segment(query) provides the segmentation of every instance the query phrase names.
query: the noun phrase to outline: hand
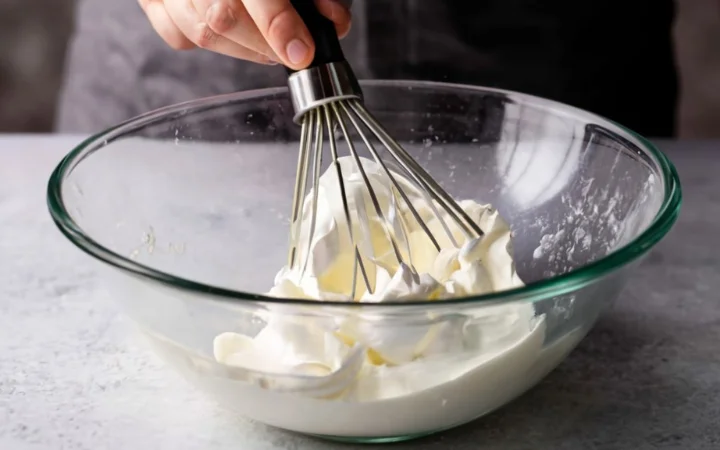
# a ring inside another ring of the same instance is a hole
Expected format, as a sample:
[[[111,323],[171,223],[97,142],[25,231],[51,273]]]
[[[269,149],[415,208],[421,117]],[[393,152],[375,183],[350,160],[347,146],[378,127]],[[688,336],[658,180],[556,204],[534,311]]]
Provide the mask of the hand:
[[[139,0],[140,5],[156,31],[170,47],[179,50],[199,47],[237,58],[264,64],[280,63],[295,70],[304,69],[313,60],[314,44],[310,34],[289,0]],[[351,15],[345,5],[350,3],[346,0],[315,0],[319,11],[333,21],[340,37],[344,37],[350,29]]]

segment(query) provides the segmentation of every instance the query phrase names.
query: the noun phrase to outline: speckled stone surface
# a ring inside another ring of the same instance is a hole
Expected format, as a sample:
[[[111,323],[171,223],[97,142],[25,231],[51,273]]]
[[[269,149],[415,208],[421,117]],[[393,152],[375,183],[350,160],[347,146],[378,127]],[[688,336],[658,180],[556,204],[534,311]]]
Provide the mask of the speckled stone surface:
[[[179,378],[150,353],[102,290],[89,259],[69,244],[52,225],[44,200],[46,180],[55,163],[81,139],[73,137],[0,136],[0,450],[101,449],[308,449],[353,448],[297,436],[240,419],[221,409]],[[720,448],[720,299],[720,254],[717,243],[720,208],[720,142],[710,143],[669,143],[662,145],[678,168],[684,186],[684,208],[676,228],[643,263],[612,312],[608,312],[568,360],[529,393],[494,414],[450,432],[391,447],[430,449],[577,450],[656,449],[707,450]]]

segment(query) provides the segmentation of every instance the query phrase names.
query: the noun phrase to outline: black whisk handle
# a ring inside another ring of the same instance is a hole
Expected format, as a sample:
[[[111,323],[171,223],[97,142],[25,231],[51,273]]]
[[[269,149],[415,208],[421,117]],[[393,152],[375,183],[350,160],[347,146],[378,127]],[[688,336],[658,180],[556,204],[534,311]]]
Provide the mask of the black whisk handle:
[[[309,67],[311,68],[331,63],[335,63],[345,61],[345,59],[335,27],[333,22],[321,14],[315,5],[314,0],[291,0],[292,4],[306,25],[315,43],[315,51],[314,58]],[[294,73],[294,70],[288,68],[288,73]]]

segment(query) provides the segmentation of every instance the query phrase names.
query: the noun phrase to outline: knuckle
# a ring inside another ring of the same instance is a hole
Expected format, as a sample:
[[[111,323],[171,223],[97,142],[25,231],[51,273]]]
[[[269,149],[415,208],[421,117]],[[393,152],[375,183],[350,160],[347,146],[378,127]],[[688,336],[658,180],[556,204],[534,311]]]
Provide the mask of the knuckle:
[[[230,30],[237,24],[237,15],[230,6],[224,3],[218,2],[218,3],[210,7],[206,16],[208,26],[216,32],[221,34]]]
[[[212,48],[217,40],[218,36],[207,24],[201,24],[196,28],[195,35],[193,40],[197,46],[204,49],[208,49]]]

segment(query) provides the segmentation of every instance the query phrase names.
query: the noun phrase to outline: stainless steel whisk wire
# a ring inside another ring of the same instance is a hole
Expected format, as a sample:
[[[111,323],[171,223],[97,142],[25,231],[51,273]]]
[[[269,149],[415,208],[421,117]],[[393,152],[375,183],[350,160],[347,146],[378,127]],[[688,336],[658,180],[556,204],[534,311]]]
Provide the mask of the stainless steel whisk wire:
[[[437,240],[372,142],[371,137],[377,139],[405,175],[417,185],[418,191],[454,247],[459,247],[456,239],[438,209],[439,205],[468,240],[483,236],[483,231],[454,200],[412,157],[365,108],[362,102],[363,95],[354,73],[344,57],[333,23],[319,14],[312,0],[290,0],[305,22],[316,44],[314,60],[308,68],[297,72],[289,70],[288,84],[295,113],[294,120],[301,125],[300,145],[293,196],[288,267],[292,270],[299,270],[301,279],[308,268],[317,222],[320,180],[326,134],[338,184],[348,236],[354,251],[354,264],[351,289],[351,299],[356,297],[358,274],[362,277],[367,293],[374,293],[363,258],[376,260],[370,239],[370,227],[365,205],[365,195],[355,193],[354,204],[358,221],[359,232],[365,237],[370,248],[364,256],[357,239],[339,157],[335,132],[337,126],[360,175],[385,236],[390,243],[397,263],[405,265],[414,272],[407,219],[397,206],[389,209],[390,218],[385,214],[351,137],[346,118],[390,183],[391,205],[404,205],[438,252],[442,249]],[[310,175],[312,179],[312,194],[310,198],[310,224],[303,262],[298,262],[298,246],[302,235],[308,182]],[[406,261],[400,251],[400,240],[407,256]],[[396,217],[400,229],[394,229],[395,221]]]
[[[301,132],[297,174],[293,197],[292,229],[288,265],[292,269],[301,263],[301,278],[305,273],[309,262],[311,248],[314,238],[317,215],[320,175],[326,136],[337,178],[348,235],[355,254],[355,265],[352,282],[351,297],[355,297],[358,274],[362,277],[367,293],[374,293],[363,258],[372,259],[374,255],[362,255],[353,228],[354,221],[351,213],[336,142],[334,128],[338,128],[366,188],[375,213],[380,220],[384,234],[390,243],[396,260],[414,270],[408,237],[408,226],[402,214],[398,214],[407,261],[403,258],[397,236],[383,210],[353,142],[345,118],[347,118],[376,163],[390,182],[393,199],[398,205],[402,202],[437,250],[441,250],[439,243],[371,141],[363,125],[383,144],[390,155],[418,185],[426,203],[445,232],[453,246],[458,246],[453,234],[434,202],[440,203],[467,238],[482,236],[482,231],[452,198],[448,196],[424,170],[382,127],[364,108],[356,98],[322,104],[305,114],[301,120]],[[299,240],[302,233],[304,205],[307,194],[307,183],[309,174],[312,178],[310,227],[303,262],[297,261]],[[365,215],[362,211],[357,211],[359,227],[366,224]],[[364,200],[354,202],[357,209],[364,208]]]

